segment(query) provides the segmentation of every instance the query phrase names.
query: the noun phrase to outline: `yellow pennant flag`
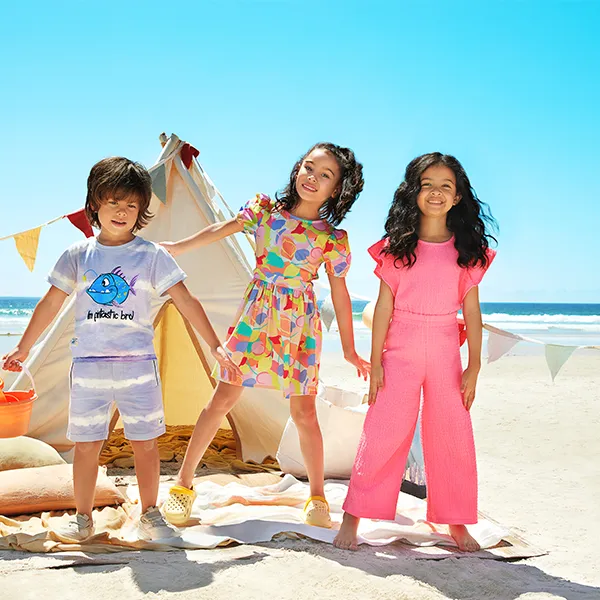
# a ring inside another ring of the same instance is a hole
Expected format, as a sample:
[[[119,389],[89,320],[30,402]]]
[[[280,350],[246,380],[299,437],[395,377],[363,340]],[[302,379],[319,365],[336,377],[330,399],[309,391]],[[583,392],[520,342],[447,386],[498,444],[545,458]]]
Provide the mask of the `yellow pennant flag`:
[[[39,227],[16,234],[14,238],[17,250],[30,271],[33,271],[37,253],[41,227]]]

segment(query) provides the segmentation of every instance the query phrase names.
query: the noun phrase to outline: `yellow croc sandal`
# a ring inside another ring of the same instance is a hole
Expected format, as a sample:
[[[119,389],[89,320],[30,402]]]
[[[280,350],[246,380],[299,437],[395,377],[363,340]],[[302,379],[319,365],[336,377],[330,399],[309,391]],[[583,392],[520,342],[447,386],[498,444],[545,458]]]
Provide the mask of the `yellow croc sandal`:
[[[325,528],[331,528],[332,524],[329,512],[329,505],[326,499],[321,496],[313,496],[308,499],[304,507],[304,522],[308,525]]]
[[[197,496],[195,491],[182,486],[175,485],[170,488],[168,497],[162,506],[162,512],[166,520],[170,523],[177,526],[181,526],[186,524],[190,518],[192,510],[193,504]]]

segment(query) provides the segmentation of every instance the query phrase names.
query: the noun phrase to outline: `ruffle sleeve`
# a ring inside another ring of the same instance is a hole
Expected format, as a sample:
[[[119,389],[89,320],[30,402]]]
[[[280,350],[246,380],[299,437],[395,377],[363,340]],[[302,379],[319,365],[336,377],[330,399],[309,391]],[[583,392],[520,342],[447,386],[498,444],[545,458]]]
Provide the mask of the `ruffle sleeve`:
[[[491,265],[496,255],[496,251],[490,248],[489,247],[486,254],[488,259],[486,267],[477,266],[464,269],[461,279],[460,299],[462,304],[468,292],[474,287],[480,284],[487,270]]]
[[[375,275],[389,286],[394,296],[398,288],[400,277],[400,269],[395,266],[395,257],[381,252],[386,248],[388,243],[387,239],[382,239],[371,246],[368,250],[369,254],[377,263],[374,271]]]

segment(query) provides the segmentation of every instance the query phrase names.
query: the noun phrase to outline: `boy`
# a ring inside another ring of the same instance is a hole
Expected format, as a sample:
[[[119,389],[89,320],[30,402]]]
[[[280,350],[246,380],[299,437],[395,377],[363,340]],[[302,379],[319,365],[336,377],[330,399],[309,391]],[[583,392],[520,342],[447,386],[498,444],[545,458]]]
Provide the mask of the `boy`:
[[[71,393],[67,436],[75,443],[73,471],[76,513],[65,526],[54,530],[60,539],[67,542],[80,542],[93,534],[92,513],[100,450],[107,435],[114,401],[123,419],[125,434],[133,446],[142,512],[138,528],[139,538],[158,539],[174,536],[174,531],[164,520],[156,505],[160,471],[157,437],[165,432],[161,389],[153,343],[154,330],[151,318],[151,300],[168,293],[179,310],[199,332],[222,367],[237,369],[218,339],[198,299],[192,296],[183,282],[185,274],[166,250],[135,235],[152,217],[148,210],[152,193],[150,175],[144,167],[125,158],[114,157],[102,160],[93,167],[89,176],[85,209],[91,224],[100,229],[99,236],[73,245],[65,251],[48,277],[51,287],[38,304],[18,346],[3,358],[5,370],[19,371],[31,348],[59,311],[68,295],[76,293],[75,316],[75,336],[71,341],[73,360],[70,377]]]

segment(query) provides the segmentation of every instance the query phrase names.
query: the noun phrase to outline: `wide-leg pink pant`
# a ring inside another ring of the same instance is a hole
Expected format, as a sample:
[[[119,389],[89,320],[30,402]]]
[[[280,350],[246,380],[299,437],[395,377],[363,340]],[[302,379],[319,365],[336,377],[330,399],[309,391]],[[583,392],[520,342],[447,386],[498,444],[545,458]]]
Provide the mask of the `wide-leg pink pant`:
[[[421,391],[423,389],[422,439],[427,486],[428,503],[427,520],[442,524],[472,524],[477,522],[477,476],[474,441],[470,414],[463,406],[460,388],[462,371],[456,315],[424,316],[401,313],[390,325],[383,359],[384,385],[367,414],[343,510],[354,516],[390,520],[395,518],[397,501],[419,412]]]

